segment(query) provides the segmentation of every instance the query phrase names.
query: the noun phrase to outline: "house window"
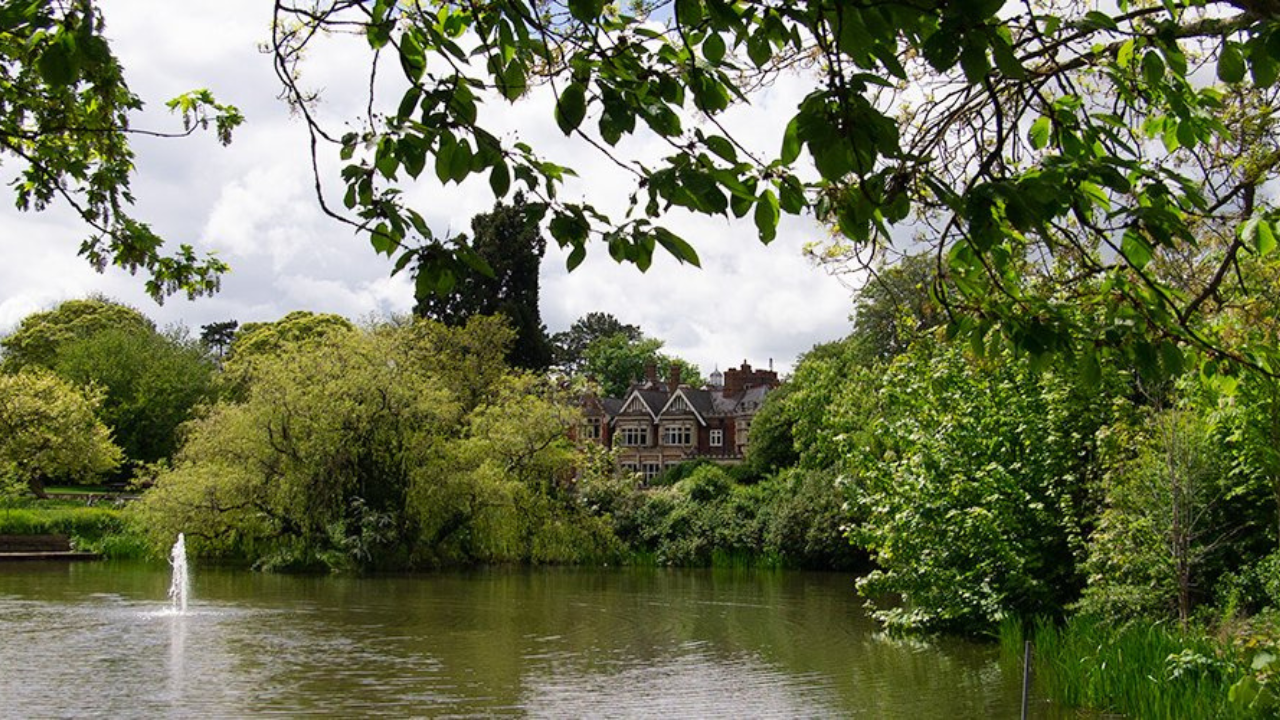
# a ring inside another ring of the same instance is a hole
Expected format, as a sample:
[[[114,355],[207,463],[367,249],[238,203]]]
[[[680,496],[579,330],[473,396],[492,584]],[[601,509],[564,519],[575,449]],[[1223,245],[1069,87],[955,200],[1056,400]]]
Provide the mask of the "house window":
[[[624,426],[619,429],[619,443],[623,446],[647,446],[649,443],[648,427],[642,426]]]
[[[709,435],[709,444],[713,447],[722,447],[724,442],[724,431],[721,429],[711,429]]]
[[[634,463],[621,463],[620,467],[623,473],[631,474],[639,472],[639,467]]]
[[[599,440],[601,437],[601,419],[596,417],[586,418],[583,428],[583,438],[590,440]]]
[[[650,482],[660,475],[662,471],[662,466],[660,463],[652,462],[648,462],[643,464],[643,475],[645,482]]]
[[[684,424],[679,425],[667,425],[663,427],[663,444],[669,446],[688,446],[692,444],[692,429],[690,425]]]

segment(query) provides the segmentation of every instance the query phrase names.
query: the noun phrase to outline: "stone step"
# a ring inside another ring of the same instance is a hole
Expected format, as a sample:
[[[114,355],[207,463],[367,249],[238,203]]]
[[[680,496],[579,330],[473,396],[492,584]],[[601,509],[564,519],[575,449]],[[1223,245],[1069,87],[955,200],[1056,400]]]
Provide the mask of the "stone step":
[[[42,534],[40,535],[0,535],[0,553],[60,552],[71,552],[70,538],[64,534]]]

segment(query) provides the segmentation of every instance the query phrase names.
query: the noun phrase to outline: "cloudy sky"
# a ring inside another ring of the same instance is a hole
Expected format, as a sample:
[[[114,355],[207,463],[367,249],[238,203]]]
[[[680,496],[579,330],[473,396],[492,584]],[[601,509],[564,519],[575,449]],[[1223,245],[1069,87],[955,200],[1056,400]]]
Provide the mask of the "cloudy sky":
[[[221,101],[237,105],[248,119],[227,148],[207,136],[177,140],[137,139],[136,213],[172,243],[190,242],[202,251],[214,251],[233,267],[218,296],[191,301],[175,296],[159,307],[142,292],[142,279],[114,269],[98,275],[75,253],[84,230],[70,213],[57,208],[38,214],[16,212],[8,200],[0,206],[0,235],[5,259],[0,265],[0,333],[9,332],[26,314],[97,292],[136,306],[162,324],[183,323],[195,331],[208,322],[272,320],[297,309],[338,313],[354,318],[408,311],[414,301],[410,276],[390,278],[390,262],[349,230],[320,215],[313,193],[306,130],[281,101],[269,56],[258,50],[269,34],[270,4],[262,0],[102,0],[109,36],[131,86],[150,106],[134,127],[173,131],[179,122],[164,111],[163,101],[186,90],[208,86]],[[849,332],[850,290],[802,257],[803,244],[821,238],[825,230],[810,220],[785,217],[778,239],[766,247],[759,243],[749,217],[741,221],[676,214],[667,222],[697,247],[703,268],[684,267],[660,251],[648,273],[614,263],[603,246],[589,247],[588,260],[571,274],[564,270],[565,255],[552,243],[541,269],[542,318],[551,332],[562,330],[588,311],[606,311],[667,342],[667,350],[698,364],[707,372],[746,361],[789,371],[799,353]],[[553,161],[576,167],[581,178],[564,196],[582,196],[602,209],[622,209],[632,187],[621,172],[565,140],[553,123],[545,94],[537,92],[517,105],[489,102],[480,111],[512,138],[528,142]],[[334,127],[358,115],[368,66],[359,43],[335,39],[310,57],[303,83],[323,91],[321,111]],[[804,93],[804,78],[784,81],[725,120],[748,144],[770,152],[777,149],[783,125]],[[439,233],[468,230],[471,217],[494,204],[484,178],[459,187],[424,183],[406,189]],[[625,153],[648,158],[661,150],[652,140],[623,141]],[[10,157],[0,172],[13,173]],[[335,182],[329,197],[341,198]]]

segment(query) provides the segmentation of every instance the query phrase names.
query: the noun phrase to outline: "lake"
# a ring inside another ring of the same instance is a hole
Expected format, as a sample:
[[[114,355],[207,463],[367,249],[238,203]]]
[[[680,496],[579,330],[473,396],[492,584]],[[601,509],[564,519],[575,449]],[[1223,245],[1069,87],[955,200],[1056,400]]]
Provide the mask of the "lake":
[[[313,716],[623,718],[978,718],[1019,716],[1019,670],[1001,667],[996,646],[949,640],[926,642],[887,637],[866,617],[849,575],[793,572],[647,569],[507,569],[358,578],[286,576],[195,566],[189,610],[183,615],[168,608],[168,567],[117,563],[0,563],[0,715],[7,717],[173,717]]]

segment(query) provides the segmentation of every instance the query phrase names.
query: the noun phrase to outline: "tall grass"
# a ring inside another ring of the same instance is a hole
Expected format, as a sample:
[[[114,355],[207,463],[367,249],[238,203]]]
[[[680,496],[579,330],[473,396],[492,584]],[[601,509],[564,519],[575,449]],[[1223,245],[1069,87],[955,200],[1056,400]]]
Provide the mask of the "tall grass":
[[[146,544],[141,534],[131,524],[120,509],[63,504],[52,504],[0,509],[0,535],[24,535],[61,534],[69,536],[75,550],[102,553],[111,558],[141,558],[147,554]]]
[[[1157,624],[1131,623],[1117,628],[1089,618],[1074,617],[1062,626],[1041,621],[1032,628],[1035,684],[1039,693],[1062,705],[1096,710],[1138,718],[1239,718],[1238,710],[1228,703],[1228,689],[1241,673],[1212,639]],[[1001,627],[1000,640],[1003,655],[1022,652],[1022,627],[1014,622]]]

